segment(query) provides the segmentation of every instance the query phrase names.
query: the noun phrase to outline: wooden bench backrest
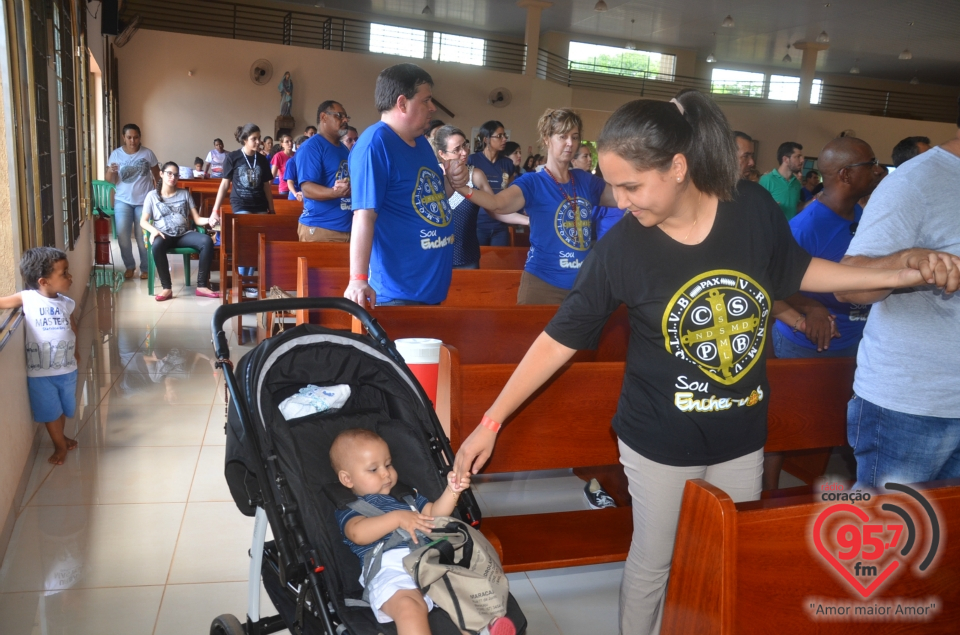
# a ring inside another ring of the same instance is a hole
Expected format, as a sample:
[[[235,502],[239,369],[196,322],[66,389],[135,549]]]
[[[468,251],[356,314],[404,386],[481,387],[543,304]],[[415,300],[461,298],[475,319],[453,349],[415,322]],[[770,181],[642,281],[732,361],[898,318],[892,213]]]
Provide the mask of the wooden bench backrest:
[[[454,270],[447,298],[441,305],[446,306],[516,306],[521,274],[523,272],[516,270]]]
[[[274,210],[276,215],[286,215],[284,216],[294,215],[298,216],[302,214],[303,208],[302,204],[298,201],[283,200],[275,200]],[[233,211],[232,205],[228,204],[221,204],[221,213],[225,210]]]
[[[296,297],[342,297],[349,280],[349,268],[328,268],[311,267],[309,257],[297,257]],[[313,322],[331,328],[350,329],[351,316],[340,311],[319,311]],[[296,311],[297,325],[309,322],[308,311]]]
[[[392,339],[415,337],[436,338],[457,348],[462,364],[476,364],[519,363],[525,353],[556,313],[557,307],[548,305],[493,307],[465,307],[444,305],[437,307],[380,307],[374,311],[376,319]],[[620,308],[608,322],[597,351],[579,350],[572,361],[578,362],[603,361],[625,361],[629,331],[625,306]],[[361,332],[359,322],[354,320],[354,332]]]
[[[259,255],[259,234],[264,234],[268,240],[280,240],[293,241],[297,239],[297,224],[296,219],[289,216],[279,215],[238,215],[234,214],[232,230],[233,235],[230,245],[230,254],[234,267],[258,267]]]
[[[610,425],[618,401],[624,370],[623,362],[570,363],[555,378],[518,409],[500,434],[501,439],[486,469],[489,473],[609,465],[619,462],[616,440]],[[846,445],[846,407],[852,388],[850,366],[839,359],[769,360],[770,387],[767,450],[803,450]],[[450,438],[454,449],[474,429],[516,368],[516,364],[462,364],[455,350],[451,355],[450,402]],[[799,385],[805,386],[807,402],[800,408],[790,394]],[[846,400],[835,397],[846,393]]]
[[[349,243],[319,243],[295,242],[288,240],[274,240],[261,234],[259,253],[260,288],[262,292],[276,286],[286,291],[292,292],[297,288],[298,278],[298,258],[305,257],[311,267],[320,268],[345,269],[349,268]],[[337,298],[343,294],[345,286],[336,294]]]
[[[769,632],[773,623],[775,632],[833,635],[917,632],[930,633],[954,633],[960,616],[960,585],[956,584],[955,564],[960,560],[960,541],[940,540],[937,558],[925,574],[917,575],[917,566],[929,550],[929,527],[925,512],[907,496],[881,490],[880,494],[855,504],[875,522],[903,522],[880,507],[886,503],[906,508],[917,523],[917,542],[895,573],[866,601],[835,573],[812,545],[812,527],[816,518],[832,503],[823,501],[819,494],[735,504],[726,493],[702,480],[693,480],[686,483],[664,611],[662,635],[697,633],[703,635],[726,635]],[[809,603],[821,598],[824,605],[857,606],[892,605],[890,618],[897,604],[923,604],[936,596],[937,609],[928,621],[903,622],[892,619],[850,619],[813,621],[809,616]],[[940,528],[960,526],[960,479],[914,486],[935,508]],[[825,545],[830,543],[829,530],[835,532],[843,522],[828,523],[822,531]],[[905,529],[896,548],[887,554],[898,553],[907,540]],[[881,571],[888,561],[886,557],[866,564],[880,564]],[[855,520],[851,514],[844,514],[845,519]]]
[[[521,270],[524,268],[528,252],[528,248],[514,247],[505,247],[481,246],[480,270]]]

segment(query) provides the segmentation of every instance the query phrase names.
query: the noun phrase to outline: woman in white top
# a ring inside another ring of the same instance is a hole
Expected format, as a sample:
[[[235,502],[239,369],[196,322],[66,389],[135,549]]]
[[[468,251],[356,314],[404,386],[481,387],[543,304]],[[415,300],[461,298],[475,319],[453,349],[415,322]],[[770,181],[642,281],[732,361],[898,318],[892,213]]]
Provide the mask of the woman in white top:
[[[224,150],[224,144],[220,138],[216,138],[213,142],[214,147],[206,156],[203,168],[205,175],[211,178],[222,178],[223,164],[226,157]]]
[[[131,240],[137,243],[140,261],[141,279],[147,279],[147,260],[145,248],[139,236],[132,236],[135,229],[135,219],[140,217],[145,196],[159,180],[158,160],[151,150],[141,145],[141,131],[136,124],[126,124],[122,130],[124,144],[111,153],[106,171],[106,179],[116,185],[115,201],[114,206],[118,240],[122,259],[126,270],[124,276],[127,280],[132,278],[137,264],[132,253]]]
[[[190,225],[190,219],[197,226],[209,225],[209,219],[198,214],[189,191],[177,188],[180,167],[172,161],[163,164],[162,179],[155,190],[150,191],[145,198],[140,226],[149,233],[149,240],[163,291],[154,297],[159,303],[173,297],[171,276],[167,256],[169,250],[180,247],[193,248],[199,250],[199,265],[196,295],[203,297],[219,297],[219,293],[211,290],[208,285],[209,275],[213,252],[213,244],[210,236],[193,230]]]

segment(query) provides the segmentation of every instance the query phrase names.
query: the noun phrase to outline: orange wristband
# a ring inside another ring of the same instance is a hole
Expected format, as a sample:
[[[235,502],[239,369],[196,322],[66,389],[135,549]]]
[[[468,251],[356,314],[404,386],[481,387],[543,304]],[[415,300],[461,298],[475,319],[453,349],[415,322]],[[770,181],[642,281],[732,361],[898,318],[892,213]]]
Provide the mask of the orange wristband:
[[[364,281],[368,281],[368,275],[366,274],[350,274],[349,279],[350,281],[359,280]]]
[[[485,415],[481,419],[480,425],[489,429],[496,433],[501,429],[502,425],[491,418]]]
[[[474,192],[473,188],[470,188],[470,189],[466,195],[465,196],[466,199],[471,199],[474,193]]]

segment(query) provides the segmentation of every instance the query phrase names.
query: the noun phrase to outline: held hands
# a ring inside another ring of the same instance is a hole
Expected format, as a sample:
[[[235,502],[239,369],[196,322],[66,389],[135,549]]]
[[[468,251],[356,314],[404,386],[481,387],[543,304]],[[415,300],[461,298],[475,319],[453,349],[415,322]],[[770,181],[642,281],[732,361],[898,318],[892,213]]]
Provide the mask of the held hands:
[[[454,470],[447,474],[448,486],[451,492],[458,496],[465,490],[470,487],[471,474],[468,472],[459,478]]]
[[[434,518],[412,511],[399,510],[388,513],[397,515],[398,527],[405,530],[409,533],[414,544],[419,544],[416,535],[416,531],[420,531],[426,534],[430,533],[434,527],[433,522]]]
[[[215,208],[211,211],[211,215],[207,218],[210,226],[215,226],[219,225],[220,217],[220,212],[219,208]]]
[[[349,179],[337,179],[332,190],[337,196],[341,198],[346,198],[350,196],[351,188]]]
[[[496,437],[496,432],[486,427],[478,425],[476,429],[465,439],[456,455],[452,474],[455,474],[455,478],[462,488],[465,481],[469,484],[470,474],[477,474],[491,456],[495,445]]]
[[[297,200],[302,203],[304,199],[304,196],[301,190],[300,192],[296,192],[295,195],[296,200]]]
[[[351,280],[348,285],[344,293],[344,297],[349,300],[353,301],[362,307],[375,308],[376,300],[376,292],[365,280]]]
[[[812,344],[816,344],[818,352],[829,349],[829,344],[831,339],[840,337],[840,334],[836,327],[835,318],[825,307],[808,309],[805,318],[803,318],[798,326],[798,330],[802,330]]]
[[[453,160],[445,160],[443,163],[443,169],[447,179],[453,189],[457,189],[465,187],[468,180],[468,170],[465,162],[455,159]]]
[[[925,283],[934,285],[948,293],[955,293],[960,287],[960,257],[944,252],[918,250],[908,258],[906,263],[907,269],[898,271],[898,287],[920,285]]]

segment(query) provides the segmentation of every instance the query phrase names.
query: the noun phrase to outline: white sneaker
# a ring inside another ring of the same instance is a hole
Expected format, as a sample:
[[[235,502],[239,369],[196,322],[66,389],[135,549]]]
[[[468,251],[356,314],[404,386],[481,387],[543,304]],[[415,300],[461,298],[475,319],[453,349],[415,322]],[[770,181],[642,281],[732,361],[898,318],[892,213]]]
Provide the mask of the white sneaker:
[[[259,299],[258,291],[256,288],[248,287],[243,289],[243,297],[251,299]]]

